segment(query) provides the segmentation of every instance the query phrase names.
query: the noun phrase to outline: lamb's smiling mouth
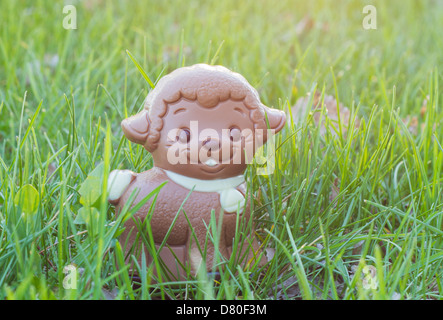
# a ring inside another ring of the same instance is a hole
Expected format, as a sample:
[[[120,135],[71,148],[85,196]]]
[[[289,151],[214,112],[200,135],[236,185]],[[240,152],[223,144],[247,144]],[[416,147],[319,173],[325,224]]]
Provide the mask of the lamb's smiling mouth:
[[[216,174],[223,170],[226,167],[220,166],[221,167],[217,170],[205,170],[205,168],[201,168],[202,171],[206,173],[212,174]],[[215,167],[210,168],[212,169]]]

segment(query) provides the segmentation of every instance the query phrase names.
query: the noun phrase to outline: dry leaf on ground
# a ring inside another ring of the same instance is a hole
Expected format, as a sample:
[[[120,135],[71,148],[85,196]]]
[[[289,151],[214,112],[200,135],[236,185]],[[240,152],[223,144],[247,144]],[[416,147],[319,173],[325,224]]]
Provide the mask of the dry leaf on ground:
[[[351,114],[350,110],[341,103],[340,102],[337,107],[337,101],[332,95],[325,95],[324,98],[323,105],[327,111],[326,115],[331,120],[330,124],[338,130],[338,120],[340,115],[340,121],[342,125],[342,130],[344,134],[347,132]],[[296,124],[300,123],[305,117],[307,112],[315,111],[321,109],[322,97],[321,93],[315,91],[312,101],[312,105],[309,109],[310,104],[311,94],[310,92],[304,97],[299,98],[291,109],[293,120]],[[314,112],[313,117],[314,123],[317,125],[321,124],[320,133],[322,135],[326,134],[326,129],[324,119],[320,124],[321,112]],[[355,127],[358,127],[360,123],[358,117],[355,120]],[[331,131],[334,135],[334,129],[331,128]]]
[[[403,122],[406,126],[411,134],[416,135],[418,134],[418,131],[419,127],[422,131],[424,129],[425,123],[421,123],[420,127],[419,124],[419,117],[415,115],[407,115],[406,117],[402,119]],[[426,114],[427,110],[427,105],[430,99],[430,98],[428,94],[424,100],[423,99],[422,105],[420,110],[420,114],[421,118],[424,118]]]

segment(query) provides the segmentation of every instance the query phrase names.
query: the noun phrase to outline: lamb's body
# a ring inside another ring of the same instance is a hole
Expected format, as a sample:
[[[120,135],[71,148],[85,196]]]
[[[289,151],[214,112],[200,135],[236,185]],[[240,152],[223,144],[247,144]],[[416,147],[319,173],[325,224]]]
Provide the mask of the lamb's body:
[[[221,217],[222,223],[218,246],[219,253],[228,260],[232,252],[232,245],[236,229],[237,212],[231,213],[222,210],[219,192],[200,192],[187,189],[170,180],[163,169],[155,167],[150,170],[135,175],[135,179],[128,186],[118,201],[116,212],[120,212],[123,206],[133,193],[137,194],[131,208],[141,201],[150,193],[163,183],[167,181],[158,194],[150,221],[154,243],[158,246],[162,243],[175,219],[174,225],[167,239],[166,244],[160,255],[169,269],[176,275],[178,264],[170,249],[172,249],[179,260],[190,265],[191,273],[195,273],[201,261],[201,257],[196,240],[198,240],[200,248],[204,252],[206,240],[206,260],[208,272],[213,267],[214,247],[210,237],[206,238],[208,228],[210,224],[212,209],[218,226]],[[121,237],[123,244],[128,238],[128,243],[141,245],[142,241],[139,234],[139,240],[136,242],[137,232],[137,226],[135,221],[143,222],[155,197],[151,197],[135,215],[125,223],[125,230]],[[250,208],[248,200],[245,207],[238,219],[247,225],[250,217]],[[245,196],[245,185],[241,184],[236,189]],[[253,249],[258,250],[257,242],[253,241]],[[178,268],[180,276],[184,276],[184,270]],[[152,258],[147,254],[147,261],[152,263]],[[250,258],[255,254],[251,249]],[[195,233],[192,237],[191,225]],[[140,262],[141,255],[136,254]],[[127,246],[126,253],[131,249]],[[179,210],[183,203],[182,211]]]

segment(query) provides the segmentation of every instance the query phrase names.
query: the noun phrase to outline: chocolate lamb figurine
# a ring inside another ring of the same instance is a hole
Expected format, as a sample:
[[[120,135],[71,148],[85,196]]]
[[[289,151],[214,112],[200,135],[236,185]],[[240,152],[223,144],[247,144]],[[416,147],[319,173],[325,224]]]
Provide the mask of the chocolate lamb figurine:
[[[200,64],[193,66],[180,68],[163,77],[146,98],[143,111],[124,120],[122,126],[125,135],[130,141],[140,144],[152,154],[154,165],[152,169],[141,173],[135,173],[128,170],[113,170],[108,178],[109,202],[116,206],[116,213],[120,213],[131,194],[137,193],[132,208],[157,187],[167,181],[158,194],[149,221],[157,250],[174,222],[173,228],[159,254],[170,273],[175,279],[186,279],[186,271],[182,268],[187,266],[194,276],[202,261],[201,249],[206,251],[206,268],[209,273],[213,266],[214,251],[219,250],[220,254],[228,260],[231,255],[237,220],[247,224],[250,218],[250,203],[246,196],[246,186],[243,174],[255,152],[269,137],[270,129],[274,134],[281,130],[286,120],[284,112],[266,107],[261,103],[257,92],[242,76],[223,67]],[[126,245],[126,254],[133,247],[139,247],[136,256],[141,264],[140,246],[142,242],[136,221],[143,222],[152,203],[152,197],[124,225],[125,229],[120,238],[120,242]],[[259,245],[252,231],[240,241],[241,252],[249,252],[245,260],[251,261],[259,257]],[[221,232],[217,249],[207,237],[212,209],[217,222],[221,221]],[[146,253],[147,264],[153,263],[153,258]]]

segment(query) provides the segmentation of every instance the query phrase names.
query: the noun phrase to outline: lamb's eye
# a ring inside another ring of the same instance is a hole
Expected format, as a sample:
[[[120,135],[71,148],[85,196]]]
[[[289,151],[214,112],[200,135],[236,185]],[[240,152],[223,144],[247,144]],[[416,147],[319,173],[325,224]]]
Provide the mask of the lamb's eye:
[[[182,143],[188,143],[190,140],[190,133],[189,129],[185,128],[181,129],[180,128],[179,136],[178,134],[177,140],[181,142]]]
[[[230,130],[230,139],[235,142],[240,140],[241,136],[241,132],[239,128],[237,127],[231,127]]]

